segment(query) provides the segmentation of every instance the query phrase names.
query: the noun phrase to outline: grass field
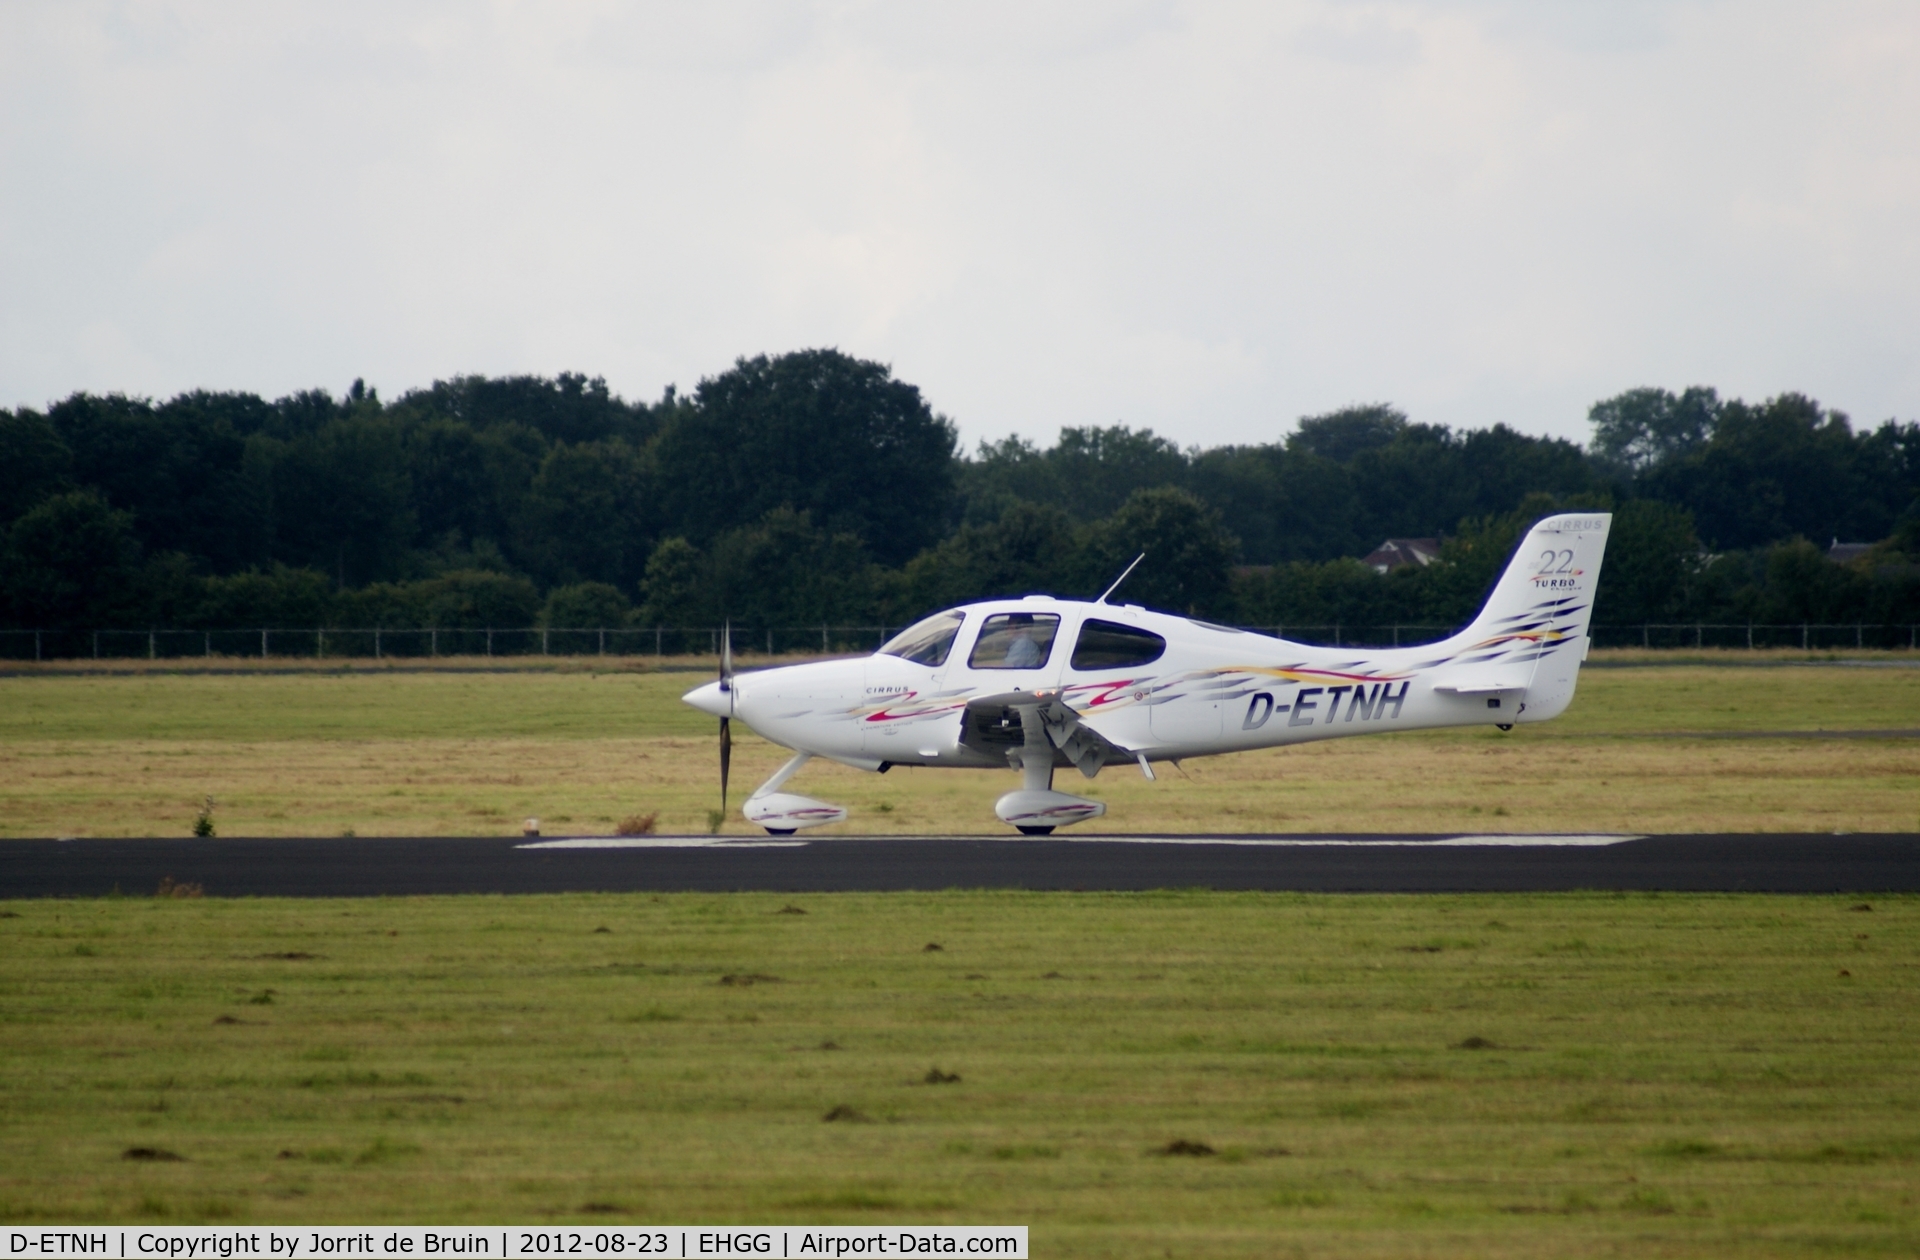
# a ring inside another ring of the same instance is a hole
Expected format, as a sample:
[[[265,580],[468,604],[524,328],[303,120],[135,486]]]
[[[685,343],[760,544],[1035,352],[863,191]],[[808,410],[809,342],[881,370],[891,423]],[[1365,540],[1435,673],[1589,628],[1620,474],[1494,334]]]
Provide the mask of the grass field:
[[[1913,1255],[1920,1243],[1920,899],[1819,897],[951,894],[586,896],[322,902],[135,900],[0,903],[0,1221],[678,1221],[1028,1223],[1036,1256],[1664,1256]]]
[[[605,832],[628,815],[657,813],[662,831],[704,831],[718,796],[712,721],[677,701],[702,676],[568,662],[562,667],[479,673],[373,670],[195,675],[139,670],[102,678],[63,671],[0,678],[0,835],[184,835],[210,795],[221,834],[502,834],[537,816],[548,835]],[[1558,721],[1503,734],[1491,728],[1375,737],[1192,762],[1152,783],[1116,767],[1083,789],[1109,802],[1105,830],[1369,831],[1506,830],[1912,830],[1920,827],[1920,739],[1720,738],[1728,734],[1915,728],[1920,725],[1920,670],[1829,665],[1644,665],[1585,670],[1574,707]],[[851,806],[854,817],[837,831],[859,833],[1000,832],[991,802],[1014,784],[1010,773],[899,770],[882,777],[817,762],[796,779],[795,789]],[[734,807],[785,753],[737,729]],[[736,813],[725,830],[748,830]]]

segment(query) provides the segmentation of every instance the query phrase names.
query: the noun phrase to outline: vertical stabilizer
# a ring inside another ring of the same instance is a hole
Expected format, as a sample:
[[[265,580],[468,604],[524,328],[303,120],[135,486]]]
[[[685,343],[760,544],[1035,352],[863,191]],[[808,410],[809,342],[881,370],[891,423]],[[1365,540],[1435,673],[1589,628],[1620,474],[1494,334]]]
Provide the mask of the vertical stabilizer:
[[[1476,664],[1503,671],[1532,671],[1525,685],[1525,707],[1517,719],[1524,722],[1541,721],[1559,715],[1572,700],[1579,665],[1586,655],[1591,614],[1611,519],[1610,513],[1563,513],[1538,521],[1528,533],[1477,618],[1449,644],[1459,650],[1454,662],[1466,668]]]

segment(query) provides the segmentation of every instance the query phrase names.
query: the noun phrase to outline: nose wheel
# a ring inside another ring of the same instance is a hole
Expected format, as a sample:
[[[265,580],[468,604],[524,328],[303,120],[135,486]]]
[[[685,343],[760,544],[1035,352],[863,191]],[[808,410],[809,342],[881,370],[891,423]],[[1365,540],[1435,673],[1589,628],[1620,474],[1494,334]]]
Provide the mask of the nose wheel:
[[[1029,836],[1039,836],[1050,835],[1056,828],[1052,825],[1021,825],[1016,828],[1021,834]]]
[[[791,835],[800,829],[845,821],[848,813],[844,807],[778,790],[812,757],[810,753],[800,752],[788,761],[778,772],[751,795],[742,807],[742,815],[750,822],[760,826],[770,835],[781,836]]]

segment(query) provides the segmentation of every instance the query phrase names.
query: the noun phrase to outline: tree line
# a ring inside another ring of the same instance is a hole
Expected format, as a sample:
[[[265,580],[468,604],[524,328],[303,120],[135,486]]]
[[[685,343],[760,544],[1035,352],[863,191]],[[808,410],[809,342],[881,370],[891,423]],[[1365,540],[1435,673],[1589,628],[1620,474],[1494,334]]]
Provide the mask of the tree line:
[[[249,393],[194,391],[164,401],[79,392],[44,409],[0,410],[0,616],[10,628],[568,626],[899,624],[938,606],[998,594],[1093,595],[1142,550],[1150,557],[1126,587],[1131,601],[1240,624],[1455,624],[1467,619],[1530,520],[1556,509],[1606,508],[1617,513],[1595,619],[1602,621],[1920,621],[1920,425],[1891,420],[1867,429],[1797,393],[1750,404],[1706,388],[1633,390],[1593,405],[1591,442],[1416,423],[1390,405],[1360,405],[1305,419],[1269,443],[1198,449],[1147,429],[1069,426],[1046,448],[1017,437],[961,451],[954,425],[885,366],[826,349],[744,359],[685,394],[629,402],[585,375],[455,378],[386,401],[357,381],[340,397],[318,389],[271,401]],[[1443,537],[1439,562],[1380,575],[1358,559],[1388,537]],[[1845,565],[1827,557],[1833,539],[1877,544]]]

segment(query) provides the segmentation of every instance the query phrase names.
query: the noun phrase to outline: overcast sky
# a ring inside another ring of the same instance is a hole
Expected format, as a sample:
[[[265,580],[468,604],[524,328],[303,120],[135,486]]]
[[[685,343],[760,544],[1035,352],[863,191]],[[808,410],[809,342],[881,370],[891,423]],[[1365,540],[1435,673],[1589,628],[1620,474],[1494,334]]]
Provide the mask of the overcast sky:
[[[41,406],[78,389],[164,396],[192,387],[283,393],[364,378],[388,397],[452,374],[583,371],[638,399],[724,371],[737,356],[825,345],[889,363],[974,440],[1016,432],[1050,442],[1061,425],[1129,423],[1203,445],[1275,440],[1298,418],[1356,401],[1392,401],[1418,420],[1585,437],[1588,405],[1631,386],[1709,384],[1748,399],[1798,389],[1865,422],[1920,416],[1920,3],[1786,0],[1431,0],[1425,3],[607,3],[13,3],[0,14],[0,401]]]

